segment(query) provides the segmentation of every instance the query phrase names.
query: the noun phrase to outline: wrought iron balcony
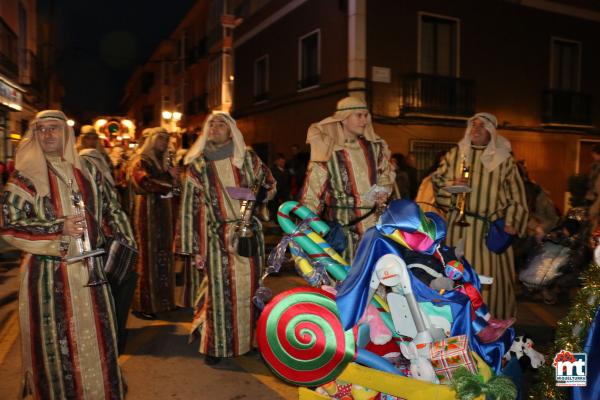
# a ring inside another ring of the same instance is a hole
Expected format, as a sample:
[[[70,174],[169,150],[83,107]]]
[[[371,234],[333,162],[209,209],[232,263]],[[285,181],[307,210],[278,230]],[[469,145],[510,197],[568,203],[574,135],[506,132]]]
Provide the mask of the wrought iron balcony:
[[[428,115],[457,117],[468,117],[474,114],[475,104],[474,81],[458,78],[421,74],[411,74],[401,77],[401,91],[400,104],[401,115],[405,116],[416,115]]]
[[[544,90],[542,98],[542,123],[550,125],[554,124],[567,125],[579,125],[588,126],[592,124],[591,108],[592,100],[591,95],[578,92],[557,90]]]

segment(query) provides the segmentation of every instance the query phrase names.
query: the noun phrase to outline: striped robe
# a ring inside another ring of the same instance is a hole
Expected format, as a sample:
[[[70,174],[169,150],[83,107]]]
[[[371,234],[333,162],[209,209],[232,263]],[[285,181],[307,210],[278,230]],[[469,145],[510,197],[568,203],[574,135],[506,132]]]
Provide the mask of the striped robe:
[[[275,192],[275,180],[267,167],[253,151],[247,149],[242,169],[238,169],[232,163],[232,157],[212,162],[201,156],[190,164],[186,172],[174,247],[177,253],[193,256],[200,254],[207,259],[202,272],[189,270],[185,293],[196,291],[195,310],[191,334],[200,336],[200,353],[218,357],[231,357],[241,355],[251,350],[254,336],[256,309],[252,301],[263,269],[264,257],[264,240],[260,223],[255,219],[259,243],[257,255],[251,258],[241,257],[234,251],[232,242],[240,214],[240,201],[229,198],[226,187],[251,187],[255,181],[270,189],[266,198],[271,199]]]
[[[513,158],[511,156],[492,171],[485,169],[481,163],[480,159],[485,147],[472,146],[469,161],[471,168],[470,185],[473,191],[467,195],[466,211],[491,218],[504,217],[507,225],[514,227],[521,236],[525,233],[528,215],[524,186]],[[516,301],[514,289],[514,260],[512,247],[500,255],[488,250],[485,244],[486,225],[483,220],[467,215],[468,227],[460,227],[454,223],[458,217],[458,210],[452,210],[447,213],[448,229],[447,243],[455,247],[461,238],[465,238],[465,257],[479,274],[494,277],[493,285],[483,285],[482,295],[490,310],[491,315],[498,318],[508,318],[516,315]],[[461,175],[461,159],[457,146],[448,152],[439,168],[432,176],[438,205],[446,209],[452,207],[453,197],[442,188]]]
[[[173,233],[172,198],[161,198],[171,191],[173,181],[171,176],[168,172],[159,170],[151,160],[142,155],[134,160],[131,176],[133,187],[136,193],[134,202],[133,219],[135,236],[139,247],[136,269],[138,280],[132,308],[137,311],[148,313],[157,313],[174,309],[174,294],[175,280],[172,249]]]
[[[24,252],[21,267],[21,283],[19,297],[19,311],[22,347],[23,386],[21,397],[31,396],[36,399],[123,399],[125,389],[117,359],[116,332],[113,302],[108,284],[88,287],[88,267],[81,261],[67,265],[61,256],[78,254],[73,238],[62,236],[64,220],[62,216],[75,214],[68,186],[49,168],[50,195],[39,197],[31,181],[16,171],[7,183],[2,199],[1,235],[6,241]],[[96,171],[91,173],[95,180],[92,185],[81,172],[65,161],[52,160],[52,165],[66,180],[73,179],[75,188],[82,192],[87,211],[86,218],[93,249],[102,246],[104,229],[127,232],[126,219],[114,197],[104,191],[101,175]],[[101,259],[97,257],[92,260],[92,266],[100,276],[104,276]]]
[[[332,155],[328,162],[310,162],[299,201],[327,221],[338,221],[342,226],[370,211],[375,204],[371,201],[366,200],[362,197],[376,184],[392,189],[395,179],[395,174],[389,160],[389,152],[385,141],[369,141],[361,136],[353,143],[346,142],[343,146],[336,146]],[[342,255],[345,260],[349,262],[353,260],[356,247],[364,232],[376,223],[377,216],[373,214],[354,226],[344,229],[348,245]]]

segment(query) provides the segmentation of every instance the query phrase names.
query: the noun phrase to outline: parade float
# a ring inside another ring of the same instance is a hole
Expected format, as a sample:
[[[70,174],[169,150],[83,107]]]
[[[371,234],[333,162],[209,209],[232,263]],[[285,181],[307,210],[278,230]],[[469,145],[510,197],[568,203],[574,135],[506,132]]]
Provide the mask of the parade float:
[[[442,246],[446,231],[445,222],[435,214],[425,213],[412,201],[398,200],[391,203],[380,217],[376,227],[365,232],[351,267],[324,239],[330,228],[306,207],[296,202],[286,202],[279,208],[278,221],[286,235],[270,256],[265,276],[279,270],[288,247],[297,270],[310,286],[291,289],[270,299],[270,289],[261,285],[256,293],[255,303],[263,308],[257,328],[258,346],[263,359],[277,377],[299,387],[299,399],[437,399],[515,399],[519,390],[504,373],[515,366],[515,361],[503,366],[503,357],[511,347],[515,334],[510,322],[491,318],[479,295],[481,281],[459,250]],[[431,274],[436,284],[415,276],[417,270]],[[445,282],[447,289],[439,289],[440,279]],[[427,265],[441,265],[441,271]]]

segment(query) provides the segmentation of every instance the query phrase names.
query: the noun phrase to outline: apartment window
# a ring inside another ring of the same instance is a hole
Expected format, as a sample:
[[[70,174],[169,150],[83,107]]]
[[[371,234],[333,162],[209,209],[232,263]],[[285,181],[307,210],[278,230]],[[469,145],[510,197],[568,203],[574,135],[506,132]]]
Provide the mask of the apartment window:
[[[264,55],[256,60],[254,66],[254,92],[255,100],[258,101],[265,100],[268,94],[269,88],[269,59],[268,55]]]
[[[299,88],[301,89],[316,86],[319,82],[320,76],[320,30],[316,30],[299,38]]]
[[[1,17],[0,20],[0,72],[4,69],[9,73],[15,76],[18,76],[18,37],[11,29]]]
[[[175,87],[174,92],[174,102],[176,106],[181,104],[183,103],[184,95],[184,84],[183,79],[180,84]]]
[[[189,33],[185,30],[182,35],[179,39],[177,54],[177,59],[175,65],[175,73],[181,73],[184,67],[185,58],[189,40]]]
[[[551,51],[551,89],[567,91],[579,91],[580,85],[580,63],[581,43],[579,42],[556,38],[552,38]]]
[[[150,90],[154,84],[155,75],[151,72],[146,71],[142,73],[141,82],[141,87],[142,93],[147,94],[151,91]]]
[[[142,110],[142,120],[143,126],[151,126],[154,121],[154,106],[152,105],[147,105],[149,106],[144,106]]]
[[[163,85],[170,85],[171,83],[171,79],[172,71],[173,69],[171,64],[170,61],[162,61],[161,68],[162,66],[162,71]]]
[[[27,11],[23,3],[19,2],[18,7],[19,29],[20,33],[18,38],[19,42],[19,49],[28,49],[28,22]]]
[[[221,105],[222,97],[222,82],[221,77],[222,59],[219,57],[209,63],[208,69],[207,80],[208,101],[208,105],[209,109],[213,109]]]
[[[445,17],[432,15],[421,13],[419,23],[419,72],[424,74],[459,77],[459,20]]]
[[[34,67],[30,63],[30,55],[28,52],[28,29],[27,12],[22,2],[18,2],[19,33],[20,32],[18,37],[19,59],[19,66],[22,83],[30,83],[31,75],[32,71],[29,69]]]

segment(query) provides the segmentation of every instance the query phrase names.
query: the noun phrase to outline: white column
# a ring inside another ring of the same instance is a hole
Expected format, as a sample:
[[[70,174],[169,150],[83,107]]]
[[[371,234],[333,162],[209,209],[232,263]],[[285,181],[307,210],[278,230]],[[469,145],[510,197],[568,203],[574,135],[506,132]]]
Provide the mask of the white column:
[[[228,0],[223,0],[223,12],[221,17],[221,21],[223,36],[222,40],[221,69],[221,104],[220,109],[223,111],[230,112],[232,105],[233,95],[232,91],[233,83],[231,79],[233,76],[233,56],[232,58],[233,48],[232,44],[233,36],[233,30],[235,27],[235,17],[229,13],[229,7]]]
[[[367,75],[366,70],[366,0],[348,0],[348,78],[359,78],[366,79]],[[365,82],[352,81],[348,83],[348,90],[357,89],[365,89]],[[366,93],[362,90],[360,91],[350,91],[350,95],[364,99]]]
[[[232,80],[233,60],[231,54],[232,48],[224,48],[222,53],[221,76],[221,110],[223,111],[230,112],[232,105],[232,99],[233,95],[232,90]]]

